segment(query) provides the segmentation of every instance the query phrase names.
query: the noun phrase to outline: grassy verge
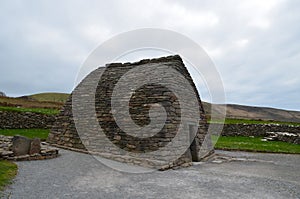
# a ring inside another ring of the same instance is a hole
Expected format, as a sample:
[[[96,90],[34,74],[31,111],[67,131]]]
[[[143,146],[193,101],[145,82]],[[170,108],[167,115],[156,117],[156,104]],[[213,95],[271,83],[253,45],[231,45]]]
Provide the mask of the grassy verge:
[[[247,151],[262,152],[284,153],[291,153],[300,154],[300,145],[297,144],[293,144],[279,141],[261,141],[262,137],[256,137],[236,136],[220,136],[215,146],[216,149],[235,150]]]
[[[0,109],[0,111],[9,111],[26,112],[30,112],[39,113],[43,114],[54,115],[59,113],[59,110],[54,109],[38,108],[27,108],[19,107],[21,108],[15,107],[7,107],[1,106]]]
[[[24,136],[30,138],[40,138],[42,140],[46,140],[50,131],[49,129],[0,129],[0,135],[10,136],[19,135]]]
[[[17,173],[17,165],[11,162],[3,160],[1,160],[0,163],[0,191],[2,191],[6,185],[10,184],[12,179],[14,178]],[[1,193],[0,195],[1,197]]]
[[[224,124],[282,124],[289,125],[300,126],[300,123],[290,122],[273,121],[261,120],[254,120],[240,119],[230,118],[226,118]],[[209,123],[220,123],[220,121],[209,121]]]

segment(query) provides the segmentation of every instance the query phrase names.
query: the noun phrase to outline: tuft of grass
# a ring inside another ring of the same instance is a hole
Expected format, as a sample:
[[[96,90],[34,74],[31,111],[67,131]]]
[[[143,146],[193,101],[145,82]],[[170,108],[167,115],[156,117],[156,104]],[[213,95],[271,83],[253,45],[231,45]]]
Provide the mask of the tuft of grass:
[[[50,131],[49,129],[0,129],[0,135],[11,136],[19,135],[24,136],[30,138],[39,138],[43,141],[46,140]]]
[[[246,119],[230,118],[226,118],[224,124],[280,124],[287,125],[300,126],[300,123],[292,122],[276,121],[260,120],[250,120]],[[213,121],[209,120],[209,123],[222,123],[219,121]]]
[[[50,115],[55,115],[59,113],[59,110],[55,109],[38,108],[30,108],[16,107],[12,107],[6,106],[8,107],[2,106],[0,106],[0,111],[7,111],[24,112],[31,112]]]
[[[264,141],[260,140],[264,137],[257,137],[235,136],[220,136],[215,146],[216,149],[233,150],[249,151],[260,152],[284,153],[289,153],[300,154],[300,145],[279,141]],[[214,141],[217,138],[213,138]]]
[[[0,191],[4,190],[5,186],[9,184],[11,184],[13,178],[16,176],[17,172],[17,165],[14,163],[9,161],[3,160],[1,160],[0,163]]]

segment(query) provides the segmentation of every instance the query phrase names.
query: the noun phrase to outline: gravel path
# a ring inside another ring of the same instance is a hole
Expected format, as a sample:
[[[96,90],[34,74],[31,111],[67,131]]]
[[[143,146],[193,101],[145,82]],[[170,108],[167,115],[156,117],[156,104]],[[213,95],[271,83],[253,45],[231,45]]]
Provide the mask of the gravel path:
[[[60,150],[61,156],[58,158],[50,160],[18,162],[19,172],[12,185],[7,188],[4,193],[4,198],[67,198],[162,198],[279,198],[300,198],[300,155],[265,154],[259,153],[233,152],[217,151],[218,154],[234,157],[234,161],[224,162],[217,161],[198,164],[186,169],[172,170],[140,174],[132,174],[119,172],[111,169],[101,164],[89,155],[64,150]]]

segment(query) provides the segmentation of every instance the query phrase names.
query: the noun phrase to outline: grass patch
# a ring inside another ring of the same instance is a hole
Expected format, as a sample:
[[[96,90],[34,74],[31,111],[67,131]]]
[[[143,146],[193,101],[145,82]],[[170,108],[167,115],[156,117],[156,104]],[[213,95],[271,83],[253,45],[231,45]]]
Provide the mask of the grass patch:
[[[300,126],[300,123],[292,122],[275,121],[259,120],[254,120],[242,119],[230,118],[226,118],[224,124],[280,124],[289,125]],[[209,120],[209,123],[222,123],[219,121],[213,121]]]
[[[19,135],[24,136],[30,138],[39,138],[44,141],[45,140],[46,140],[50,131],[49,129],[0,129],[0,135],[10,136]]]
[[[0,111],[8,111],[25,112],[31,112],[50,115],[55,115],[59,113],[59,110],[54,109],[38,108],[31,108],[15,107],[8,107],[0,106]]]
[[[14,163],[8,161],[2,160],[0,162],[0,191],[2,191],[6,185],[10,184],[12,180],[15,176],[17,173],[17,165]]]
[[[220,136],[215,146],[216,149],[235,150],[247,151],[262,152],[284,153],[291,153],[300,154],[300,145],[279,141],[261,141],[262,137],[256,137],[236,136]]]

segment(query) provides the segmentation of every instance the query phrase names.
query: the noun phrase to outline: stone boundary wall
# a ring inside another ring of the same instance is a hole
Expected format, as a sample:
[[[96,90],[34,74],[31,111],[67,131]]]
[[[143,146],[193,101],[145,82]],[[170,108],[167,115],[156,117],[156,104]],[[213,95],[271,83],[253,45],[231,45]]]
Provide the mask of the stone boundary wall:
[[[49,115],[36,113],[28,112],[5,111],[4,111],[0,111],[0,129],[29,129],[33,128],[46,129],[50,129],[54,123],[55,121],[55,115]]]
[[[221,134],[224,136],[235,136],[239,135],[244,136],[268,136],[268,132],[285,132],[297,134],[300,134],[300,126],[286,125],[266,124],[225,124]]]

